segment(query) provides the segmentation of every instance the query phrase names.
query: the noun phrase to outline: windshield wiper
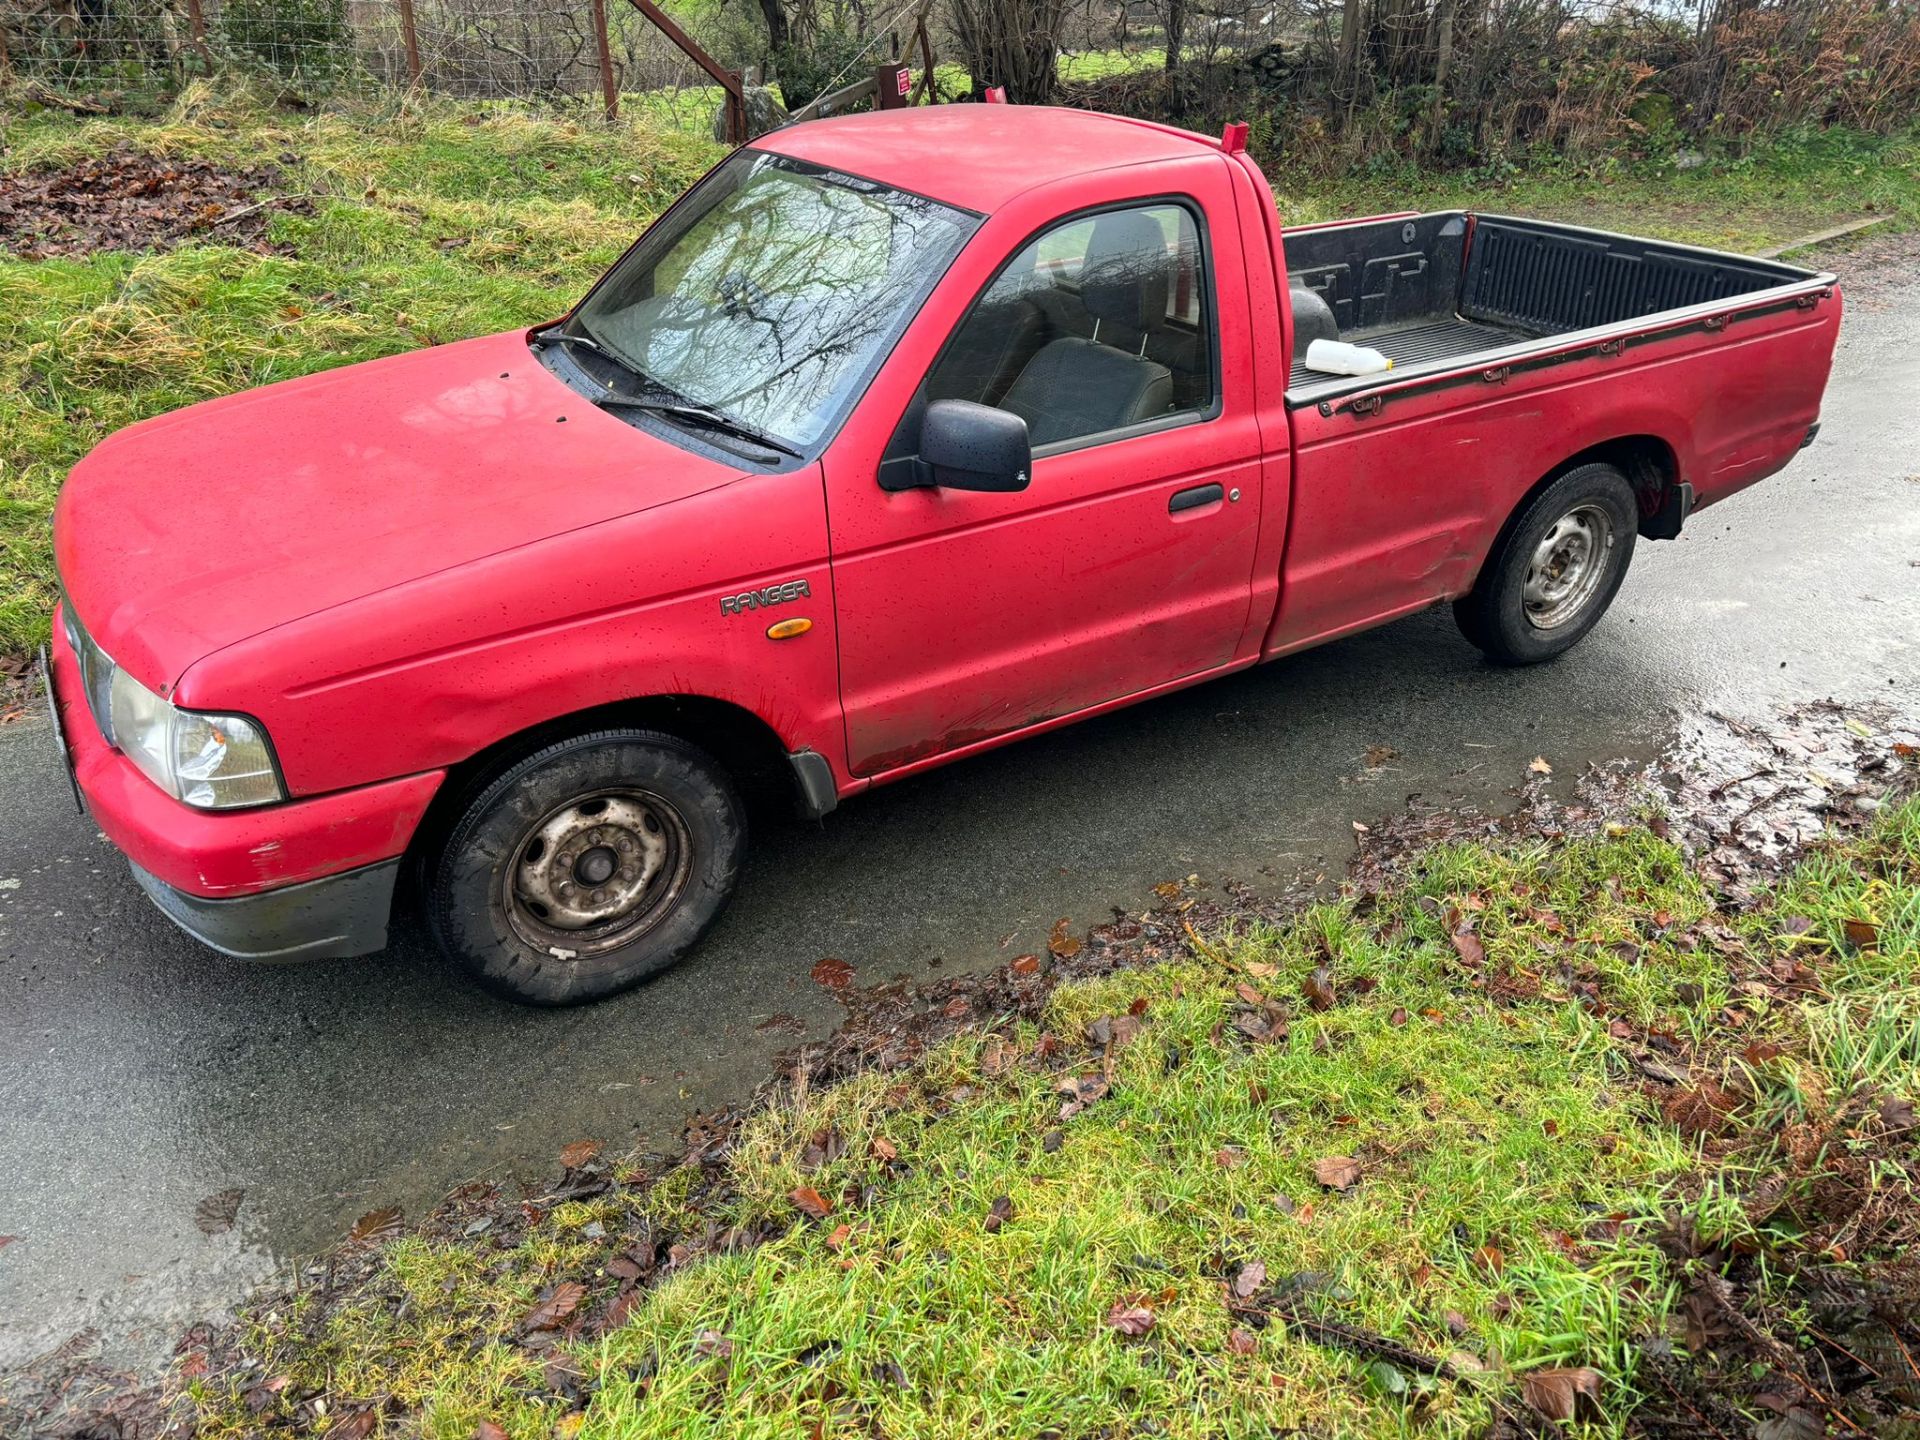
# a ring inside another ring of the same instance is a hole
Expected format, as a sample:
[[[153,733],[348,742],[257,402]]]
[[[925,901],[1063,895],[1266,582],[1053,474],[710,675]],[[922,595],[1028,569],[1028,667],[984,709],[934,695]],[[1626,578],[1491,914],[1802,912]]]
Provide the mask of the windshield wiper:
[[[745,440],[775,452],[795,458],[802,458],[802,452],[716,409],[691,402],[661,398],[638,397],[609,393],[590,397],[601,408],[631,408],[662,415],[669,419],[701,426]]]
[[[607,359],[623,369],[643,379],[648,378],[631,363],[620,356],[589,334],[569,332],[556,325],[534,333],[532,338],[536,344],[543,345],[554,344],[577,345]]]

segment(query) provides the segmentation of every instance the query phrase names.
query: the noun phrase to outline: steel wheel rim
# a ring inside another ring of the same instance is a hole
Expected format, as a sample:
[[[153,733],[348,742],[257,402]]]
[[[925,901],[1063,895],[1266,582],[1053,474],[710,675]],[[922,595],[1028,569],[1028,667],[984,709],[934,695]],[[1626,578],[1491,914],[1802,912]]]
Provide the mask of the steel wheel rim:
[[[560,960],[586,959],[625,946],[657,925],[684,894],[691,871],[692,849],[688,828],[677,810],[657,794],[618,786],[576,796],[544,815],[516,841],[502,877],[501,902],[511,929],[523,942]]]
[[[1614,544],[1614,529],[1611,517],[1600,505],[1582,504],[1558,519],[1541,538],[1530,558],[1522,590],[1523,607],[1532,626],[1549,631],[1571,622],[1581,613],[1601,585]]]

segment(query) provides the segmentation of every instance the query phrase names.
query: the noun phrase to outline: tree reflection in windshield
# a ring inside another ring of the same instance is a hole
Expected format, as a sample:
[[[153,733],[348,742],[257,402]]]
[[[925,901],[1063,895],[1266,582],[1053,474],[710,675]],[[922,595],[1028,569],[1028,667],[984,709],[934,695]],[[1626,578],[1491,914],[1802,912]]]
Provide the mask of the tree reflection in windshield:
[[[722,410],[753,427],[805,446],[819,437],[904,317],[903,312],[942,270],[970,228],[972,217],[935,201],[767,153],[743,152],[721,168],[669,222],[673,233],[649,235],[582,307],[580,322],[594,338],[661,384],[687,398]]]

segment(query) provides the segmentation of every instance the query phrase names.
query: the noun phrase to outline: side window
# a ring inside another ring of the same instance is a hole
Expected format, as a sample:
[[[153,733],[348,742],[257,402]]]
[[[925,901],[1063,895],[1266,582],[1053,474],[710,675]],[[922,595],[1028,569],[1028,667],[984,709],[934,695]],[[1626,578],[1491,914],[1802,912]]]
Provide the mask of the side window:
[[[1025,418],[1035,448],[1084,439],[1182,412],[1203,411],[1213,404],[1213,327],[1203,253],[1194,216],[1184,205],[1166,203],[1087,215],[1053,228],[1014,256],[955,331],[925,384],[928,400],[962,399],[1006,409]]]

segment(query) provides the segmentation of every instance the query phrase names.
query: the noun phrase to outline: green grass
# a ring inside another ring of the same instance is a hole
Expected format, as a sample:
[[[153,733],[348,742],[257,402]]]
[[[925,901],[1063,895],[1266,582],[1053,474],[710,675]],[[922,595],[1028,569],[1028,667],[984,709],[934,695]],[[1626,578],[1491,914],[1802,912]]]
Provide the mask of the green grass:
[[[24,261],[0,254],[0,650],[43,640],[54,592],[48,521],[59,486],[71,465],[114,429],[194,401],[359,360],[534,322],[561,313],[651,217],[717,157],[718,148],[681,135],[536,118],[511,107],[412,106],[297,119],[194,90],[161,121],[75,121],[46,112],[5,125],[6,168],[16,171],[67,162],[120,144],[244,165],[298,156],[286,167],[292,188],[313,197],[313,213],[276,217],[271,234],[292,254],[267,256],[208,243],[152,256],[106,253],[79,260]]]
[[[1575,163],[1541,156],[1523,165],[1489,164],[1457,172],[1427,171],[1393,162],[1377,172],[1328,181],[1296,182],[1285,160],[1267,165],[1286,220],[1293,224],[1376,212],[1464,207],[1534,216],[1745,252],[1783,244],[1848,220],[1883,214],[1898,231],[1920,227],[1920,141],[1914,135],[1883,137],[1838,130],[1798,130],[1744,155],[1713,156],[1697,168],[1679,169],[1669,160]]]
[[[541,116],[514,104],[397,103],[299,116],[196,85],[158,119],[78,119],[49,111],[0,120],[0,165],[11,172],[64,163],[118,144],[249,165],[293,155],[286,168],[293,189],[312,198],[312,214],[277,216],[271,234],[289,253],[267,257],[206,242],[162,255],[103,254],[82,260],[28,262],[0,255],[0,652],[44,640],[54,592],[49,519],[66,471],[107,434],[137,420],[211,396],[409,348],[512,327],[559,314],[663,206],[721,153],[705,137],[717,90],[627,97],[621,125]],[[1628,167],[1433,176],[1395,169],[1354,180],[1296,183],[1283,163],[1271,167],[1285,215],[1293,221],[1467,202],[1742,248],[1776,242],[1876,208],[1911,226],[1920,215],[1915,142],[1832,133],[1794,136],[1754,156],[1679,173]],[[1117,63],[1101,51],[1071,60],[1082,69]]]
[[[315,1388],[339,1406],[387,1396],[386,1430],[462,1440],[490,1420],[516,1436],[563,1434],[616,1440],[865,1435],[952,1437],[1482,1434],[1534,1367],[1584,1364],[1604,1375],[1607,1419],[1588,1433],[1620,1434],[1637,1403],[1640,1342],[1667,1335],[1679,1279],[1636,1222],[1678,1206],[1702,1234],[1776,1251],[1796,1238],[1784,1219],[1756,1226],[1740,1201],[1768,1142],[1710,1166],[1645,1093],[1629,1057],[1649,1030],[1697,1042],[1695,1062],[1733,1080],[1728,1046],[1778,1045],[1758,1098],[1791,1090],[1819,1110],[1859,1091],[1919,1096],[1920,802],[1909,802],[1864,841],[1816,854],[1750,916],[1723,916],[1674,848],[1638,827],[1554,847],[1436,849],[1377,900],[1323,904],[1281,927],[1199,938],[1184,961],[1060,988],[1039,1023],[957,1039],[911,1070],[790,1096],[749,1120],[697,1214],[687,1167],[659,1187],[556,1210],[512,1248],[403,1239],[345,1304],[254,1314],[242,1348],[294,1396]],[[695,1238],[702,1228],[775,1236],[756,1248],[710,1250],[645,1295],[606,1339],[565,1345],[583,1375],[581,1405],[547,1393],[541,1359],[507,1339],[519,1318],[563,1277],[608,1294],[602,1264],[634,1239]],[[1441,1382],[1325,1344],[1300,1325],[1230,1312],[1223,1285],[1256,1260],[1268,1273],[1256,1301],[1290,1293],[1305,1311],[1453,1361],[1460,1378]],[[1102,1074],[1086,1026],[1132,1012],[1142,1028],[1112,1055],[1111,1092],[1063,1121],[1060,1081]],[[1737,976],[1797,955],[1817,965],[1820,994],[1806,1006],[1740,1001]],[[247,1434],[261,1422],[229,1386],[198,1383],[206,1435]],[[1245,987],[1292,1010],[1286,1038],[1256,1044],[1235,1023],[1250,1008]],[[1345,1193],[1317,1183],[1316,1160],[1355,1157],[1361,1176]],[[1130,1338],[1106,1323],[1114,1305],[1148,1306],[1152,1330]],[[1302,988],[1317,966],[1329,966],[1339,1003],[1316,1011]],[[1845,920],[1883,916],[1874,949],[1845,941]],[[1896,1208],[1915,1204],[1910,1168],[1881,1175]],[[1468,966],[1450,938],[1470,921],[1486,959]],[[792,1198],[806,1186],[834,1209],[807,1220]],[[1840,1024],[1833,1006],[1871,1007],[1872,1024]],[[1752,1012],[1735,1032],[1717,1018],[1731,1002]],[[822,1163],[805,1153],[830,1135],[839,1149]],[[599,1248],[581,1238],[593,1220],[609,1232]]]

